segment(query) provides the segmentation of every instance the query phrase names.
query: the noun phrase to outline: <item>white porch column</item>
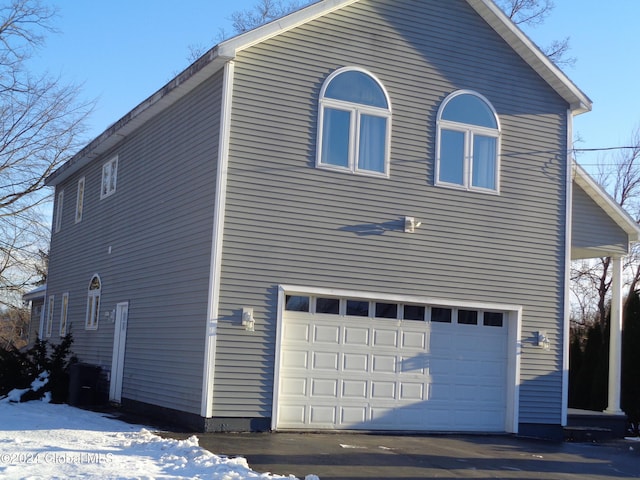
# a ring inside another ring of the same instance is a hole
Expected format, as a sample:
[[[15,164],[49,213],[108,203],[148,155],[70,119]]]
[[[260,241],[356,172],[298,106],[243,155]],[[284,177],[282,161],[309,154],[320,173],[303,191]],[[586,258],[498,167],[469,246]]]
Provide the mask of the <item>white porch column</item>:
[[[621,390],[621,359],[622,337],[622,257],[612,257],[612,280],[611,287],[612,293],[611,306],[609,360],[608,401],[608,406],[605,412],[612,414],[623,414],[620,408]]]

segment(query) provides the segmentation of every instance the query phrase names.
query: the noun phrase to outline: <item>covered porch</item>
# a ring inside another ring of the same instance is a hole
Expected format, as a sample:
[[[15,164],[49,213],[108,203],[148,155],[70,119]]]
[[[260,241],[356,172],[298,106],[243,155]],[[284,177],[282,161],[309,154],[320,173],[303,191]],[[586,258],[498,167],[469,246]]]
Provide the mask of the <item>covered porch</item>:
[[[626,417],[621,408],[621,358],[623,314],[623,260],[630,252],[631,244],[640,241],[640,227],[586,172],[582,167],[574,163],[572,179],[572,199],[570,208],[571,230],[571,261],[576,260],[609,257],[611,261],[611,308],[607,408],[602,412],[584,411],[568,409],[568,372],[569,368],[570,312],[569,300],[566,302],[565,323],[565,416],[564,422],[578,437],[587,432],[597,435],[599,431],[610,431],[614,437],[623,436],[626,426]],[[569,265],[567,265],[567,292],[569,287]]]

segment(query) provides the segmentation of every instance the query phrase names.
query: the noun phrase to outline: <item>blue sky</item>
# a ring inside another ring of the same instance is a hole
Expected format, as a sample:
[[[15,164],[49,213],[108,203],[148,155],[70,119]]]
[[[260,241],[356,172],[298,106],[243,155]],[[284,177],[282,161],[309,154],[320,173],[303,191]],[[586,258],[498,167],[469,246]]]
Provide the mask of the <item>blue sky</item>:
[[[59,9],[59,16],[54,23],[61,33],[48,36],[46,46],[34,60],[35,66],[61,76],[63,80],[82,84],[82,97],[98,101],[90,121],[88,137],[93,138],[161,87],[188,65],[189,46],[211,47],[219,41],[221,30],[231,35],[230,15],[234,11],[250,8],[256,0],[43,0]],[[525,30],[531,39],[543,46],[555,39],[571,37],[571,55],[577,59],[576,66],[564,69],[567,74],[594,102],[593,111],[575,119],[575,132],[581,139],[576,148],[603,148],[627,144],[633,130],[640,127],[640,96],[637,85],[640,78],[640,37],[637,33],[637,20],[640,16],[640,0],[556,0],[556,8],[542,26]],[[580,154],[579,161],[588,167],[605,153]]]

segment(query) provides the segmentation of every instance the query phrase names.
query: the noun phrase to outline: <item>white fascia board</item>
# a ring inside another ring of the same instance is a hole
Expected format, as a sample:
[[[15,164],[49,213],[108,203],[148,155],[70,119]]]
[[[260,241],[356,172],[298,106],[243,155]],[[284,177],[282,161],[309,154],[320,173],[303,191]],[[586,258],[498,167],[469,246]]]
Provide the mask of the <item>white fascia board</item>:
[[[261,26],[224,41],[218,45],[219,55],[227,57],[235,57],[237,53],[259,43],[330,13],[334,11],[357,2],[358,0],[322,0]]]
[[[583,189],[591,199],[605,211],[614,222],[628,234],[630,243],[640,242],[640,227],[626,211],[597,183],[591,177],[581,166],[574,162],[573,165],[573,181]]]
[[[553,89],[569,103],[572,114],[577,115],[590,111],[592,107],[592,101],[547,57],[533,41],[516,26],[492,0],[466,0],[470,5]]]

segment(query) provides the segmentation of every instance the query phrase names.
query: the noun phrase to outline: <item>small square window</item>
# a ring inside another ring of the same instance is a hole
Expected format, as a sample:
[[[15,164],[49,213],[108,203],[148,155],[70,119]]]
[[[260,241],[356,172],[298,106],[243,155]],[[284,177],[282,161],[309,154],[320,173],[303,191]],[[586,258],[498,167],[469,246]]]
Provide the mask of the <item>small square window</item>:
[[[363,317],[369,316],[369,301],[351,300],[347,300],[347,305],[346,314],[353,316],[365,316]]]
[[[309,296],[303,296],[287,295],[286,298],[285,310],[292,311],[309,312]]]
[[[398,305],[394,303],[378,303],[378,301],[375,305],[375,317],[380,318],[389,318],[396,319],[397,317]]]
[[[335,314],[339,314],[340,300],[336,298],[316,298],[316,313]]]
[[[426,308],[424,306],[416,305],[403,305],[403,319],[408,320],[424,321]]]
[[[484,312],[483,317],[483,325],[488,326],[499,327],[503,327],[503,312]]]
[[[431,310],[431,321],[441,323],[451,323],[452,319],[452,310],[448,308],[433,307]]]
[[[458,310],[458,323],[468,325],[478,325],[478,312],[474,310]]]

